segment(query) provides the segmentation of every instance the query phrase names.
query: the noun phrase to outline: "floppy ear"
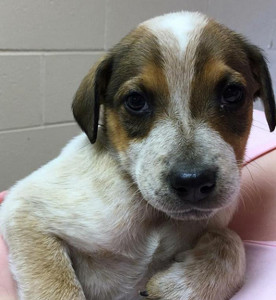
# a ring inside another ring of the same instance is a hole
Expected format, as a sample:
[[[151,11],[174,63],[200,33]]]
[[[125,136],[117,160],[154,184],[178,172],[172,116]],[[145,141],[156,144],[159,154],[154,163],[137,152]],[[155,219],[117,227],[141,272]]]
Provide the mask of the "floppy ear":
[[[268,69],[266,61],[261,51],[257,46],[251,45],[246,43],[246,49],[247,55],[251,65],[251,68],[254,78],[260,87],[254,97],[259,97],[262,101],[264,106],[266,118],[271,132],[274,130],[276,125],[276,112],[274,95],[272,85],[271,78]]]
[[[77,122],[81,128],[86,134],[92,144],[96,142],[98,126],[100,103],[102,105],[105,94],[109,79],[110,79],[112,66],[112,60],[111,56],[107,55],[105,57],[101,58],[99,62],[94,65],[89,72],[84,78],[81,83],[75,95],[72,105],[72,109],[74,117]]]

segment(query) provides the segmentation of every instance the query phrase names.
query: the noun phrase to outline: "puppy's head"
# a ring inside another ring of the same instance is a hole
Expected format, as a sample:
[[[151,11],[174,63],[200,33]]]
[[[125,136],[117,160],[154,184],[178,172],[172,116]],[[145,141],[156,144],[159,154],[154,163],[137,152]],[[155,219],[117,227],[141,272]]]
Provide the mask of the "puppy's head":
[[[270,131],[274,130],[276,121],[275,105],[271,83],[266,63],[259,49],[235,33],[212,20],[198,13],[180,12],[157,17],[141,24],[118,44],[90,71],[81,84],[73,103],[73,112],[77,121],[92,143],[96,141],[100,105],[104,106],[104,119],[105,139],[116,156],[121,167],[131,176],[146,201],[154,207],[177,219],[197,219],[209,217],[219,209],[228,206],[236,200],[239,190],[240,170],[252,120],[253,100],[259,96],[263,102]]]

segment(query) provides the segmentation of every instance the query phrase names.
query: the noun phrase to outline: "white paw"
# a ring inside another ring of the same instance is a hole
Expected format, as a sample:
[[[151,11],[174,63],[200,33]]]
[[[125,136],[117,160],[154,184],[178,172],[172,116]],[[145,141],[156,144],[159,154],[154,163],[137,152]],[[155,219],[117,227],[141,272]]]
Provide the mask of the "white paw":
[[[167,271],[160,272],[154,275],[147,284],[146,289],[146,294],[145,292],[146,299],[172,300],[186,300],[195,299],[200,300],[200,298],[193,297],[196,295],[194,288],[196,286],[190,283],[193,283],[189,280],[189,276],[190,275],[186,274],[184,263],[179,263],[175,262]]]
[[[243,282],[245,265],[244,262],[245,260],[242,242],[237,239],[233,242],[219,233],[204,234],[194,249],[178,254],[175,258],[176,261],[166,270],[155,274],[149,281],[146,286],[146,293],[143,295],[148,299],[171,300],[228,300],[241,286]],[[227,233],[230,238],[230,233]]]

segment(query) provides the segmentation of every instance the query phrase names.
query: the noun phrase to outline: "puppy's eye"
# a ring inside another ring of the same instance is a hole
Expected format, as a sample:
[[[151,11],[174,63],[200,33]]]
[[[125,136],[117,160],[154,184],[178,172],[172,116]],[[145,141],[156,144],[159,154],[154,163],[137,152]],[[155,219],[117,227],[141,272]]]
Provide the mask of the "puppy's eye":
[[[229,85],[223,90],[221,98],[221,104],[232,105],[234,106],[240,103],[244,98],[244,89],[242,86],[233,84],[231,85]]]
[[[140,114],[144,113],[149,112],[149,106],[147,101],[145,97],[142,95],[138,93],[135,92],[128,95],[125,100],[125,106],[128,111],[135,114]]]

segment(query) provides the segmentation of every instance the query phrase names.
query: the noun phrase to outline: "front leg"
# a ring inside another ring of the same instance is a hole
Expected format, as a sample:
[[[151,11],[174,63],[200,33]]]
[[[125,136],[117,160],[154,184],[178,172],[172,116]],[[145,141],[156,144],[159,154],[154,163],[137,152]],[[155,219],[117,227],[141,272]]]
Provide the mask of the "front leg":
[[[173,300],[223,300],[230,299],[233,295],[241,286],[243,282],[245,270],[245,255],[243,243],[237,234],[227,228],[209,231],[201,237],[193,249],[179,254],[175,257],[176,262],[167,270],[158,273],[151,278],[146,287],[146,291],[140,293],[148,299]]]
[[[39,224],[32,219],[26,217],[22,222],[18,223],[15,218],[10,224],[6,224],[5,237],[9,248],[12,271],[17,282],[19,295],[19,300],[84,300],[85,298],[81,285],[77,279],[70,260],[66,247],[62,241],[52,235],[46,233],[39,229]]]

